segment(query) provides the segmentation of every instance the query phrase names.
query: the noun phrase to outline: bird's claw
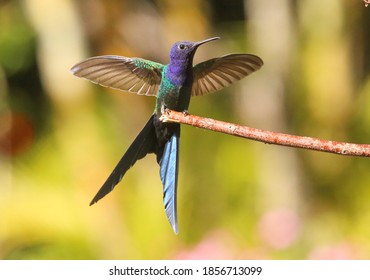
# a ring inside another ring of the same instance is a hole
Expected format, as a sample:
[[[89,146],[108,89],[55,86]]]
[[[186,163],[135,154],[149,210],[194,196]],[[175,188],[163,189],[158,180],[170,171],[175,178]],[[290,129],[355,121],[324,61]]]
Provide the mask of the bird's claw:
[[[161,114],[163,114],[167,113],[169,109],[164,105],[162,105],[161,108]]]

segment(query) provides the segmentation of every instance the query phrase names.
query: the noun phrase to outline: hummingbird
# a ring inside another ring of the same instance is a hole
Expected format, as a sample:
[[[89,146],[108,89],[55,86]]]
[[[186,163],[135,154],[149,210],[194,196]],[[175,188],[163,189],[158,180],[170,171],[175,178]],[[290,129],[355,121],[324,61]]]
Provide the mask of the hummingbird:
[[[134,165],[136,161],[153,152],[160,167],[160,176],[163,187],[163,202],[167,217],[174,232],[178,235],[177,200],[177,193],[179,158],[180,130],[180,124],[170,123],[162,123],[159,119],[165,108],[181,112],[187,112],[191,96],[200,96],[220,90],[230,85],[257,70],[263,65],[262,59],[255,55],[249,54],[230,54],[220,57],[213,58],[193,66],[193,57],[198,47],[206,43],[219,39],[219,37],[215,37],[196,42],[184,41],[175,42],[170,51],[170,62],[166,65],[141,58],[133,58],[111,55],[91,57],[73,66],[70,71],[76,76],[84,78],[99,85],[128,92],[150,96],[156,96],[156,104],[153,114],[118,163],[110,175],[92,200],[90,206],[97,202],[113,190],[116,185],[120,182],[128,169]]]

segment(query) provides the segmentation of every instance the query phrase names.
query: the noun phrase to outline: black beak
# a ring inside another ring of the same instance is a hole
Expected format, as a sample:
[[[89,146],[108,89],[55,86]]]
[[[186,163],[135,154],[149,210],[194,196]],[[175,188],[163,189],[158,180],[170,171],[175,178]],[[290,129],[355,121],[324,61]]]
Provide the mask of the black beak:
[[[211,38],[200,41],[194,43],[194,48],[196,48],[203,44],[207,43],[208,42],[220,39],[220,37],[214,37],[212,38]]]

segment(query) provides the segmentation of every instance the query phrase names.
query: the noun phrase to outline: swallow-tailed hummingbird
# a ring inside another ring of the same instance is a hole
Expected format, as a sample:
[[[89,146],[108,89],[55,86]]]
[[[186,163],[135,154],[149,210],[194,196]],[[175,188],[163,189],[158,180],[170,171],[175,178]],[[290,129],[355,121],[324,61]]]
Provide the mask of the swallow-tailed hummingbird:
[[[138,160],[150,153],[155,153],[157,161],[160,166],[160,177],[163,184],[163,203],[169,221],[175,233],[178,234],[177,205],[177,190],[179,155],[180,124],[168,123],[162,123],[159,119],[164,108],[179,111],[187,111],[191,96],[198,96],[217,91],[248,75],[257,70],[263,65],[263,61],[258,57],[250,54],[231,54],[211,59],[193,66],[193,58],[198,46],[220,38],[215,37],[197,42],[182,41],[176,43],[171,47],[169,64],[165,65],[140,58],[131,58],[111,55],[92,57],[73,66],[70,71],[75,75],[89,80],[100,85],[133,93],[157,97],[154,113],[128,149],[103,185],[92,200],[90,205],[94,204],[110,192],[121,180],[128,169]]]

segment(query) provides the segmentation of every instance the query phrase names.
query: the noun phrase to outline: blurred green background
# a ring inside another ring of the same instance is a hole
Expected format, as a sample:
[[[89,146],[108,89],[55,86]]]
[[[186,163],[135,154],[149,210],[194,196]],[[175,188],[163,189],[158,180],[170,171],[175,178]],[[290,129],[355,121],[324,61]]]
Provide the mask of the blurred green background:
[[[202,46],[196,54],[195,63],[231,52],[243,52],[257,54],[266,62],[262,69],[228,89],[208,96],[193,98],[189,111],[194,114],[264,129],[341,141],[370,144],[370,10],[359,0],[303,0],[299,1],[221,0],[206,1],[200,0],[175,1],[171,0],[52,0],[1,0],[0,5],[0,259],[370,259],[370,159],[345,157],[264,144],[184,126],[182,130],[178,200],[180,235],[174,236],[163,210],[159,170],[153,154],[139,161],[112,193],[91,208],[88,204],[152,113],[156,99],[103,88],[73,76],[69,71],[74,64],[90,56],[109,54],[140,57],[167,64],[170,46],[177,40],[199,40],[220,35],[221,40]]]

